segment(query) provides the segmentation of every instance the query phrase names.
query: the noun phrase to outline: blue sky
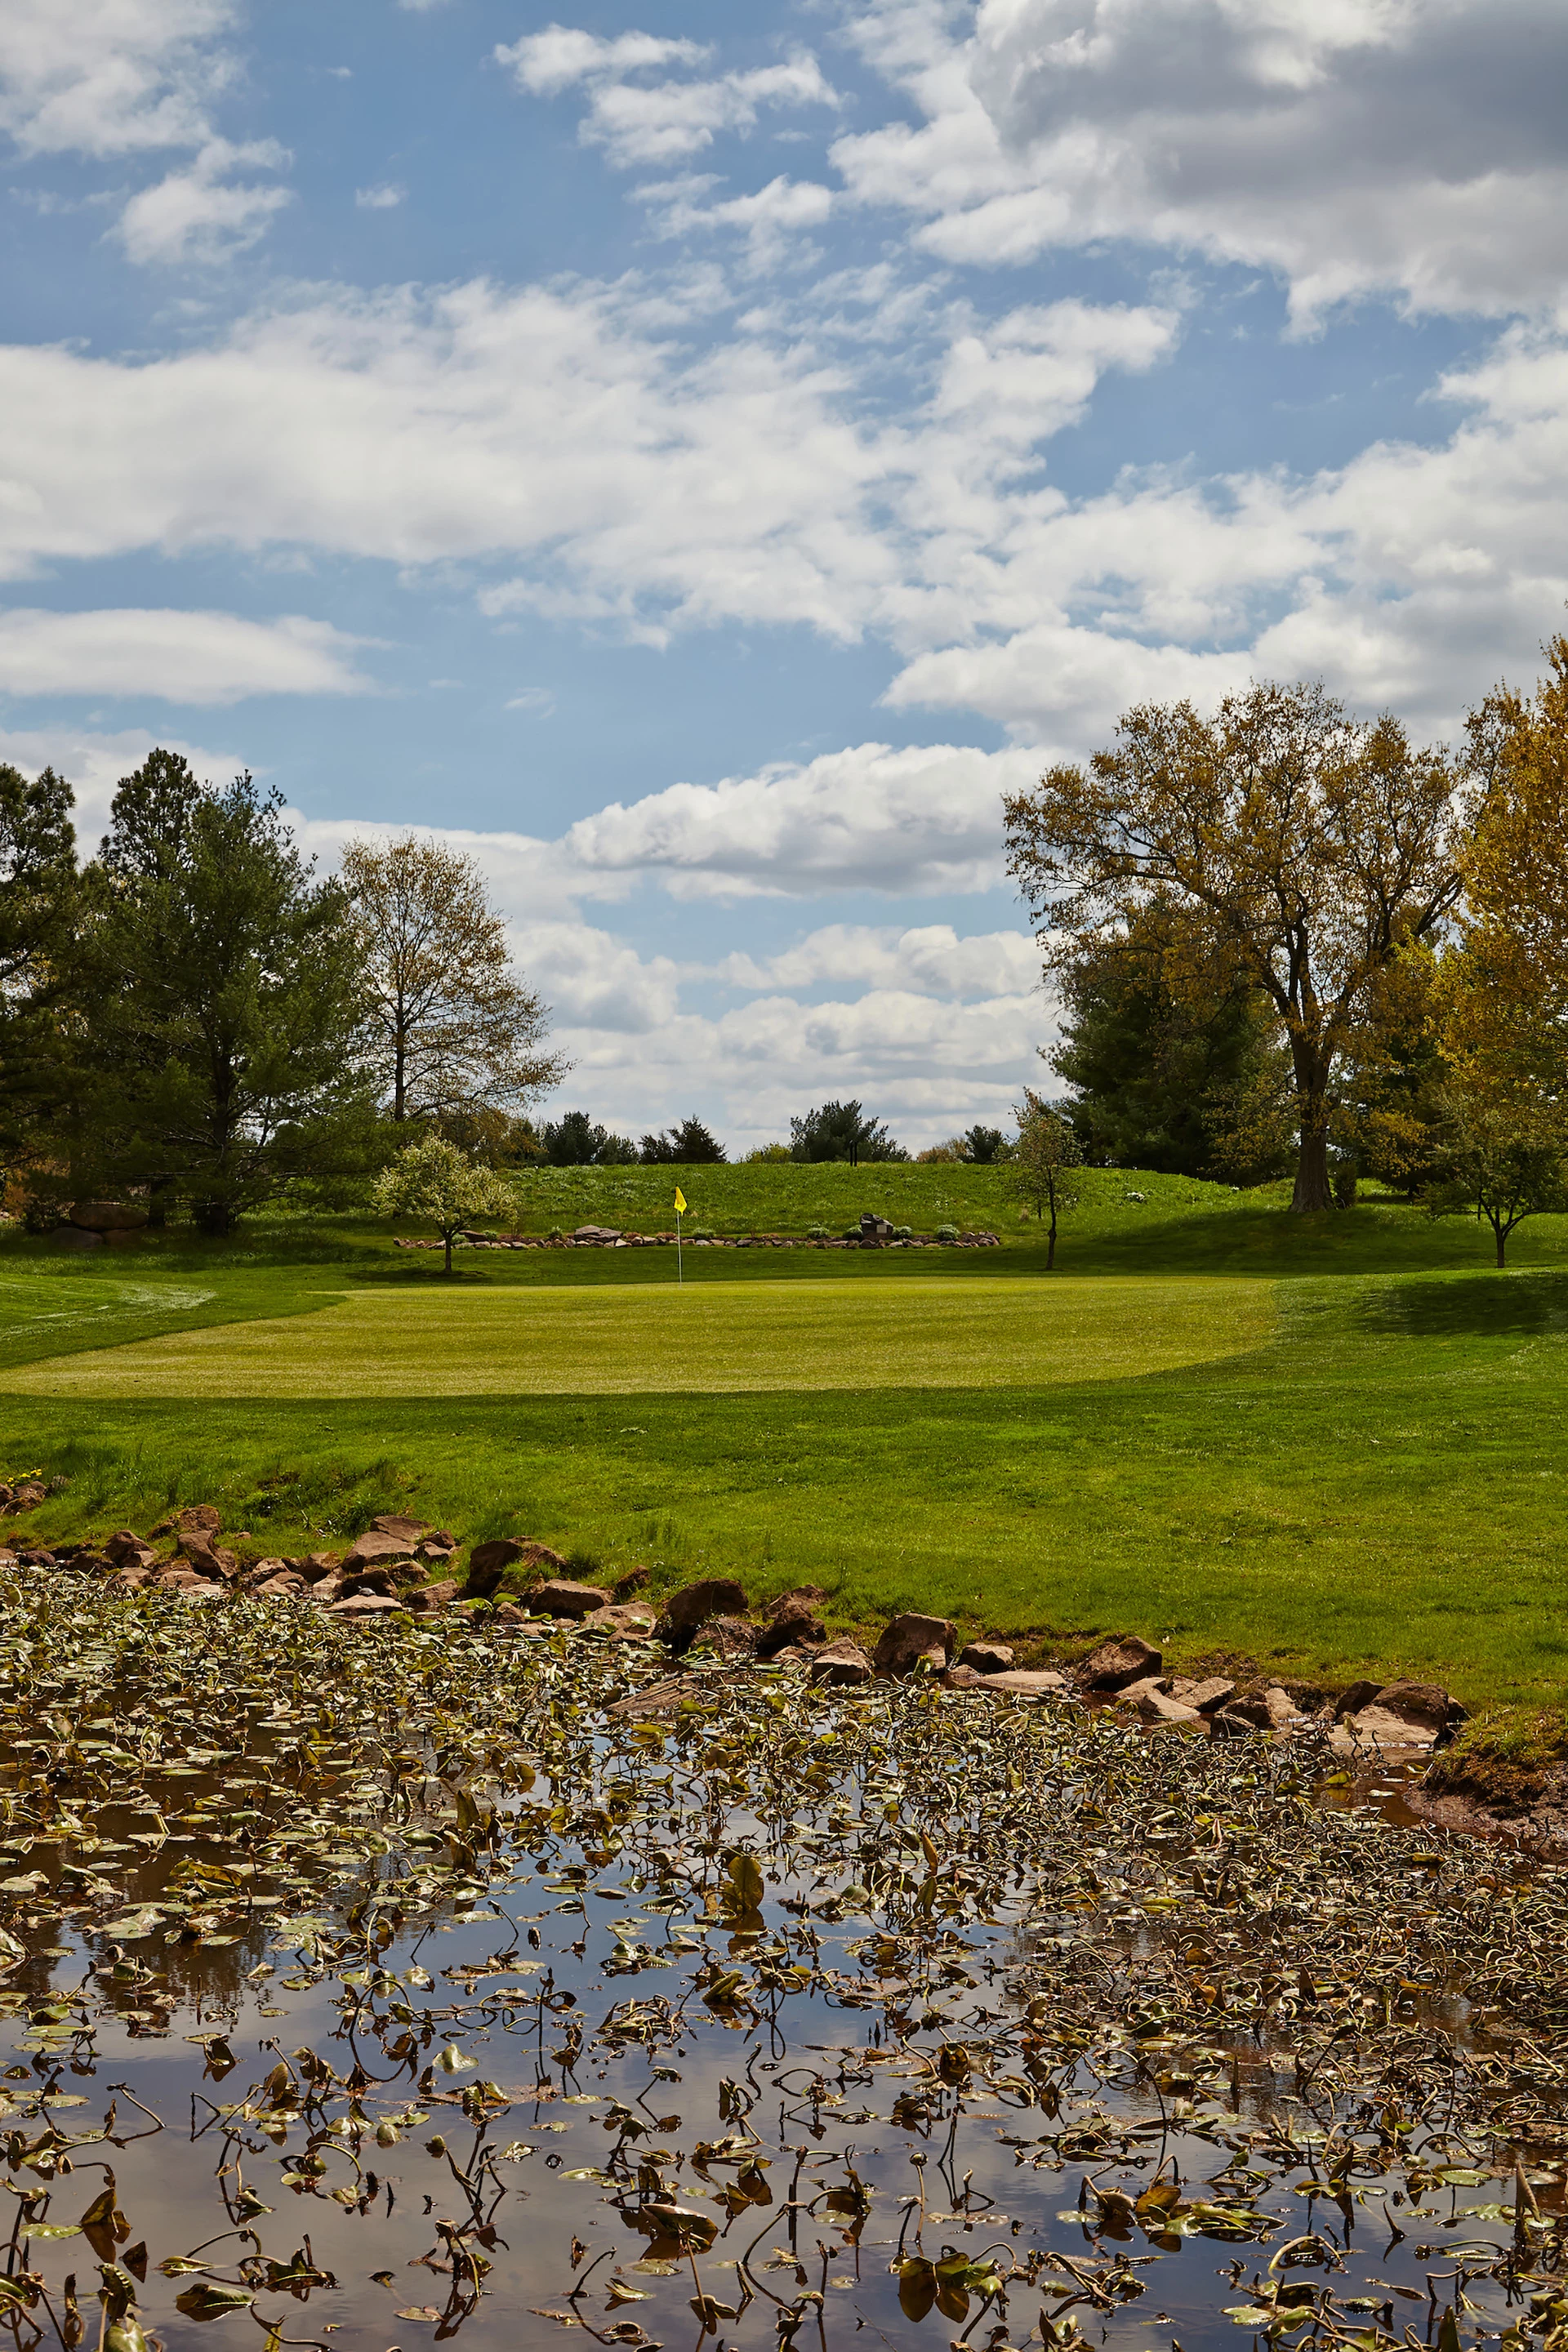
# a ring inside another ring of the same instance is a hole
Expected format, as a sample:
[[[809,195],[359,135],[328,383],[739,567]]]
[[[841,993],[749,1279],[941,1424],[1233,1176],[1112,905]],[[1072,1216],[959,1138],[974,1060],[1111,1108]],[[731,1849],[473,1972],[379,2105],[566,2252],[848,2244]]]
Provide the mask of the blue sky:
[[[1015,1102],[1053,1021],[1000,859],[998,799],[1051,759],[1091,750],[1131,702],[1303,674],[1438,735],[1501,673],[1526,680],[1568,594],[1567,15],[1534,0],[762,0],[536,9],[492,1],[13,0],[0,16],[0,126],[6,146],[0,417],[0,756],[70,773],[93,838],[116,779],[156,740],[184,745],[214,777],[244,763],[279,784],[323,865],[362,828],[435,827],[480,858],[576,1066],[559,1099],[635,1132],[698,1108],[742,1149],[824,1096],[858,1093],[917,1146]]]

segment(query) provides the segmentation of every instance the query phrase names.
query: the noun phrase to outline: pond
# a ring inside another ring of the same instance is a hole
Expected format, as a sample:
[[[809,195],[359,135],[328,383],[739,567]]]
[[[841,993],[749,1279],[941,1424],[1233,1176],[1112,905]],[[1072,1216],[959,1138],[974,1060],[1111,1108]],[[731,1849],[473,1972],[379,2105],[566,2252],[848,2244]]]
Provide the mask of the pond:
[[[863,1692],[808,1689],[797,1666],[696,1669],[664,1715],[607,1706],[668,1671],[663,1653],[568,1632],[489,1636],[472,1624],[337,1626],[290,1602],[115,1594],[47,1570],[0,1587],[0,2122],[10,2211],[0,2217],[0,2321],[16,2345],[416,2347],[460,2336],[472,2352],[556,2343],[569,2330],[626,2347],[1066,2346],[1467,2345],[1504,2336],[1515,2352],[1567,2345],[1568,1874],[1541,1861],[1392,1822],[1344,1788],[1322,1803],[1331,1760],[1312,1745],[1150,1737],[1076,1706],[884,1682]]]

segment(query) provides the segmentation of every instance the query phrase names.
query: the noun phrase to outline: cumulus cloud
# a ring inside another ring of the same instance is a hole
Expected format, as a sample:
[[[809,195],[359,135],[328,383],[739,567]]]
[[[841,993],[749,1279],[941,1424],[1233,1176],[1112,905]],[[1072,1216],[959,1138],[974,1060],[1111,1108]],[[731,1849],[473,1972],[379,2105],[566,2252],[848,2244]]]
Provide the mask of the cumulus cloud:
[[[138,728],[109,732],[54,724],[34,729],[0,728],[0,761],[16,766],[30,778],[49,765],[70,782],[75,793],[75,825],[79,855],[92,856],[109,822],[110,803],[119,781],[137,769],[157,743],[185,757],[199,777],[222,783],[247,764],[238,754],[226,751],[214,751],[168,734],[153,735]]]
[[[0,127],[26,155],[74,152],[99,158],[203,143],[209,134],[211,104],[233,75],[233,61],[223,42],[237,22],[237,0],[8,0],[0,13]]]
[[[353,656],[368,641],[343,635],[328,624],[295,615],[265,624],[222,613],[137,608],[74,612],[16,608],[0,613],[0,690],[14,696],[153,697],[192,705],[219,705],[257,695],[360,693],[371,690],[371,682],[354,667]]]
[[[116,231],[130,260],[141,264],[216,263],[257,243],[276,214],[293,201],[292,191],[275,185],[229,177],[236,171],[258,168],[273,171],[284,168],[291,159],[275,142],[264,141],[237,146],[219,138],[208,141],[187,168],[173,173],[131,197],[121,212]]]
[[[763,960],[735,952],[712,967],[691,967],[692,977],[710,976],[734,987],[756,990],[798,990],[849,982],[894,992],[963,999],[1029,993],[1040,978],[1039,950],[1032,938],[1022,931],[1002,931],[961,938],[950,923],[908,927],[836,924],[817,929],[791,947]]]
[[[395,208],[405,202],[406,192],[402,186],[390,184],[380,184],[356,190],[354,201],[357,208],[368,210],[384,210]]]
[[[986,266],[1024,262],[1052,247],[1121,238],[1273,268],[1287,279],[1297,320],[1309,325],[1331,304],[1367,293],[1392,293],[1415,310],[1471,310],[1492,316],[1557,301],[1568,257],[1568,124],[1553,94],[1568,78],[1568,16],[1528,0],[983,0],[961,30],[942,0],[873,0],[854,20],[860,45],[924,117],[841,138],[833,156],[857,198],[918,215],[925,246],[946,259]]]
[[[698,66],[710,53],[699,43],[632,32],[607,38],[554,24],[542,32],[495,48],[495,59],[511,71],[521,91],[549,97],[578,85],[585,86],[589,106],[579,130],[584,142],[602,146],[612,163],[621,166],[668,163],[700,152],[722,131],[750,132],[763,109],[839,104],[813,55],[800,50],[780,64],[694,79],[633,79],[671,66]]]
[[[752,268],[773,267],[793,238],[826,225],[833,207],[833,192],[825,186],[780,175],[754,193],[714,202],[704,201],[717,184],[713,175],[690,175],[678,181],[645,184],[636,193],[662,235],[677,237],[697,232],[737,231],[746,236]]]

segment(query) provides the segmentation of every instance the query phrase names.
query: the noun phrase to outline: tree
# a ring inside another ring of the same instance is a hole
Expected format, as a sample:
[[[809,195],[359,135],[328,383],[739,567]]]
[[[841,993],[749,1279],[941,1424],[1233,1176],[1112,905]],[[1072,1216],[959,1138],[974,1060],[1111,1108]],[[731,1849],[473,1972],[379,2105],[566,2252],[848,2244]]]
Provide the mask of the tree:
[[[637,1148],[630,1138],[618,1135],[592,1121],[585,1112],[575,1111],[566,1113],[559,1122],[547,1123],[542,1130],[542,1139],[551,1164],[558,1166],[614,1165],[635,1165],[639,1157]]]
[[[1497,1267],[1505,1266],[1507,1243],[1516,1226],[1530,1215],[1568,1212],[1568,1141],[1562,1118],[1530,1104],[1502,1104],[1455,1091],[1450,1134],[1438,1157],[1438,1171],[1424,1190],[1424,1203],[1433,1217],[1466,1213],[1490,1226],[1495,1239]]]
[[[1414,749],[1393,717],[1357,723],[1318,685],[1257,685],[1205,719],[1187,702],[1137,707],[1121,719],[1113,748],[1095,753],[1087,771],[1062,765],[1005,803],[1009,866],[1046,938],[1047,968],[1057,971],[1121,936],[1155,902],[1192,915],[1195,965],[1170,967],[1170,978],[1198,1001],[1216,967],[1262,991],[1279,1014],[1290,1055],[1299,1151],[1292,1209],[1304,1213],[1331,1207],[1329,1142],[1335,1067],[1372,980],[1405,941],[1425,938],[1439,927],[1458,898],[1456,774],[1443,752]]]
[[[640,1145],[643,1164],[726,1165],[726,1152],[703,1121],[692,1115],[664,1131],[644,1135]]]
[[[433,1134],[405,1146],[377,1177],[372,1194],[377,1212],[389,1217],[413,1216],[433,1224],[445,1246],[444,1274],[451,1276],[453,1242],[477,1217],[496,1218],[514,1213],[515,1198],[511,1186],[498,1173],[469,1160],[454,1143]]]
[[[1273,1007],[1256,987],[1226,968],[1216,973],[1203,1003],[1188,983],[1198,944],[1188,937],[1193,920],[1158,901],[1137,912],[1121,934],[1091,943],[1062,973],[1063,1014],[1060,1041],[1048,1057],[1050,1066],[1075,1091],[1066,1110],[1088,1158],[1098,1162],[1226,1181],[1260,1181],[1287,1164],[1290,1071]]]
[[[71,975],[78,888],[71,787],[47,766],[32,782],[10,764],[0,764],[0,1157],[14,1162],[36,1146],[40,1122],[68,1101],[77,1084],[59,1014]]]
[[[381,1078],[395,1121],[432,1119],[479,1105],[513,1108],[559,1084],[570,1064],[542,1051],[550,1013],[541,998],[525,985],[511,961],[503,921],[490,905],[477,861],[413,834],[381,846],[363,841],[351,844],[341,864],[343,881],[353,899],[363,941],[363,971]]]
[[[1077,1207],[1079,1196],[1073,1174],[1082,1164],[1082,1151],[1068,1120],[1027,1087],[1023,1107],[1016,1112],[1019,1128],[1018,1141],[1007,1167],[1010,1188],[1040,1222],[1048,1222],[1047,1270],[1053,1269],[1059,1216]]]
[[[791,1118],[791,1157],[799,1163],[846,1162],[853,1166],[862,1163],[907,1160],[908,1152],[890,1136],[885,1125],[865,1115],[860,1101],[828,1102],[799,1118]]]
[[[286,824],[280,793],[262,794],[247,773],[224,791],[170,789],[150,763],[119,787],[100,861],[89,870],[89,914],[82,943],[82,975],[96,1067],[79,1129],[79,1150],[94,1152],[110,1181],[164,1181],[186,1196],[204,1232],[222,1236],[242,1213],[300,1177],[328,1175],[363,1155],[370,1105],[360,1061],[362,1029],[358,934],[342,886],[315,882]]]
[[[1008,1146],[1005,1130],[976,1122],[954,1139],[960,1159],[969,1165],[992,1165],[1008,1155]]]

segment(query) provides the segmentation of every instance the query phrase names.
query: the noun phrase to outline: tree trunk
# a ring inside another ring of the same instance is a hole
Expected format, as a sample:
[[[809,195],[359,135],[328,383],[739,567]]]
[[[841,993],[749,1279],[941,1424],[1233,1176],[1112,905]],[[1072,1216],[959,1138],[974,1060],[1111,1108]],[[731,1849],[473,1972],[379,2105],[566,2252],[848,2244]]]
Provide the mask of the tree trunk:
[[[1322,1075],[1315,1069],[1305,1069],[1298,1063],[1297,1091],[1300,1139],[1300,1155],[1291,1205],[1292,1213],[1303,1214],[1330,1211],[1333,1204],[1328,1155],[1329,1139],[1326,1093]]]
[[[452,1234],[449,1229],[445,1235],[445,1259],[444,1273],[449,1278],[452,1273]]]
[[[1506,1258],[1507,1231],[1500,1222],[1494,1222],[1494,1230],[1496,1244],[1496,1264],[1499,1269],[1505,1269]]]
[[[1051,1207],[1047,1247],[1047,1270],[1053,1270],[1058,1224],[1056,1203],[1053,1199]]]

